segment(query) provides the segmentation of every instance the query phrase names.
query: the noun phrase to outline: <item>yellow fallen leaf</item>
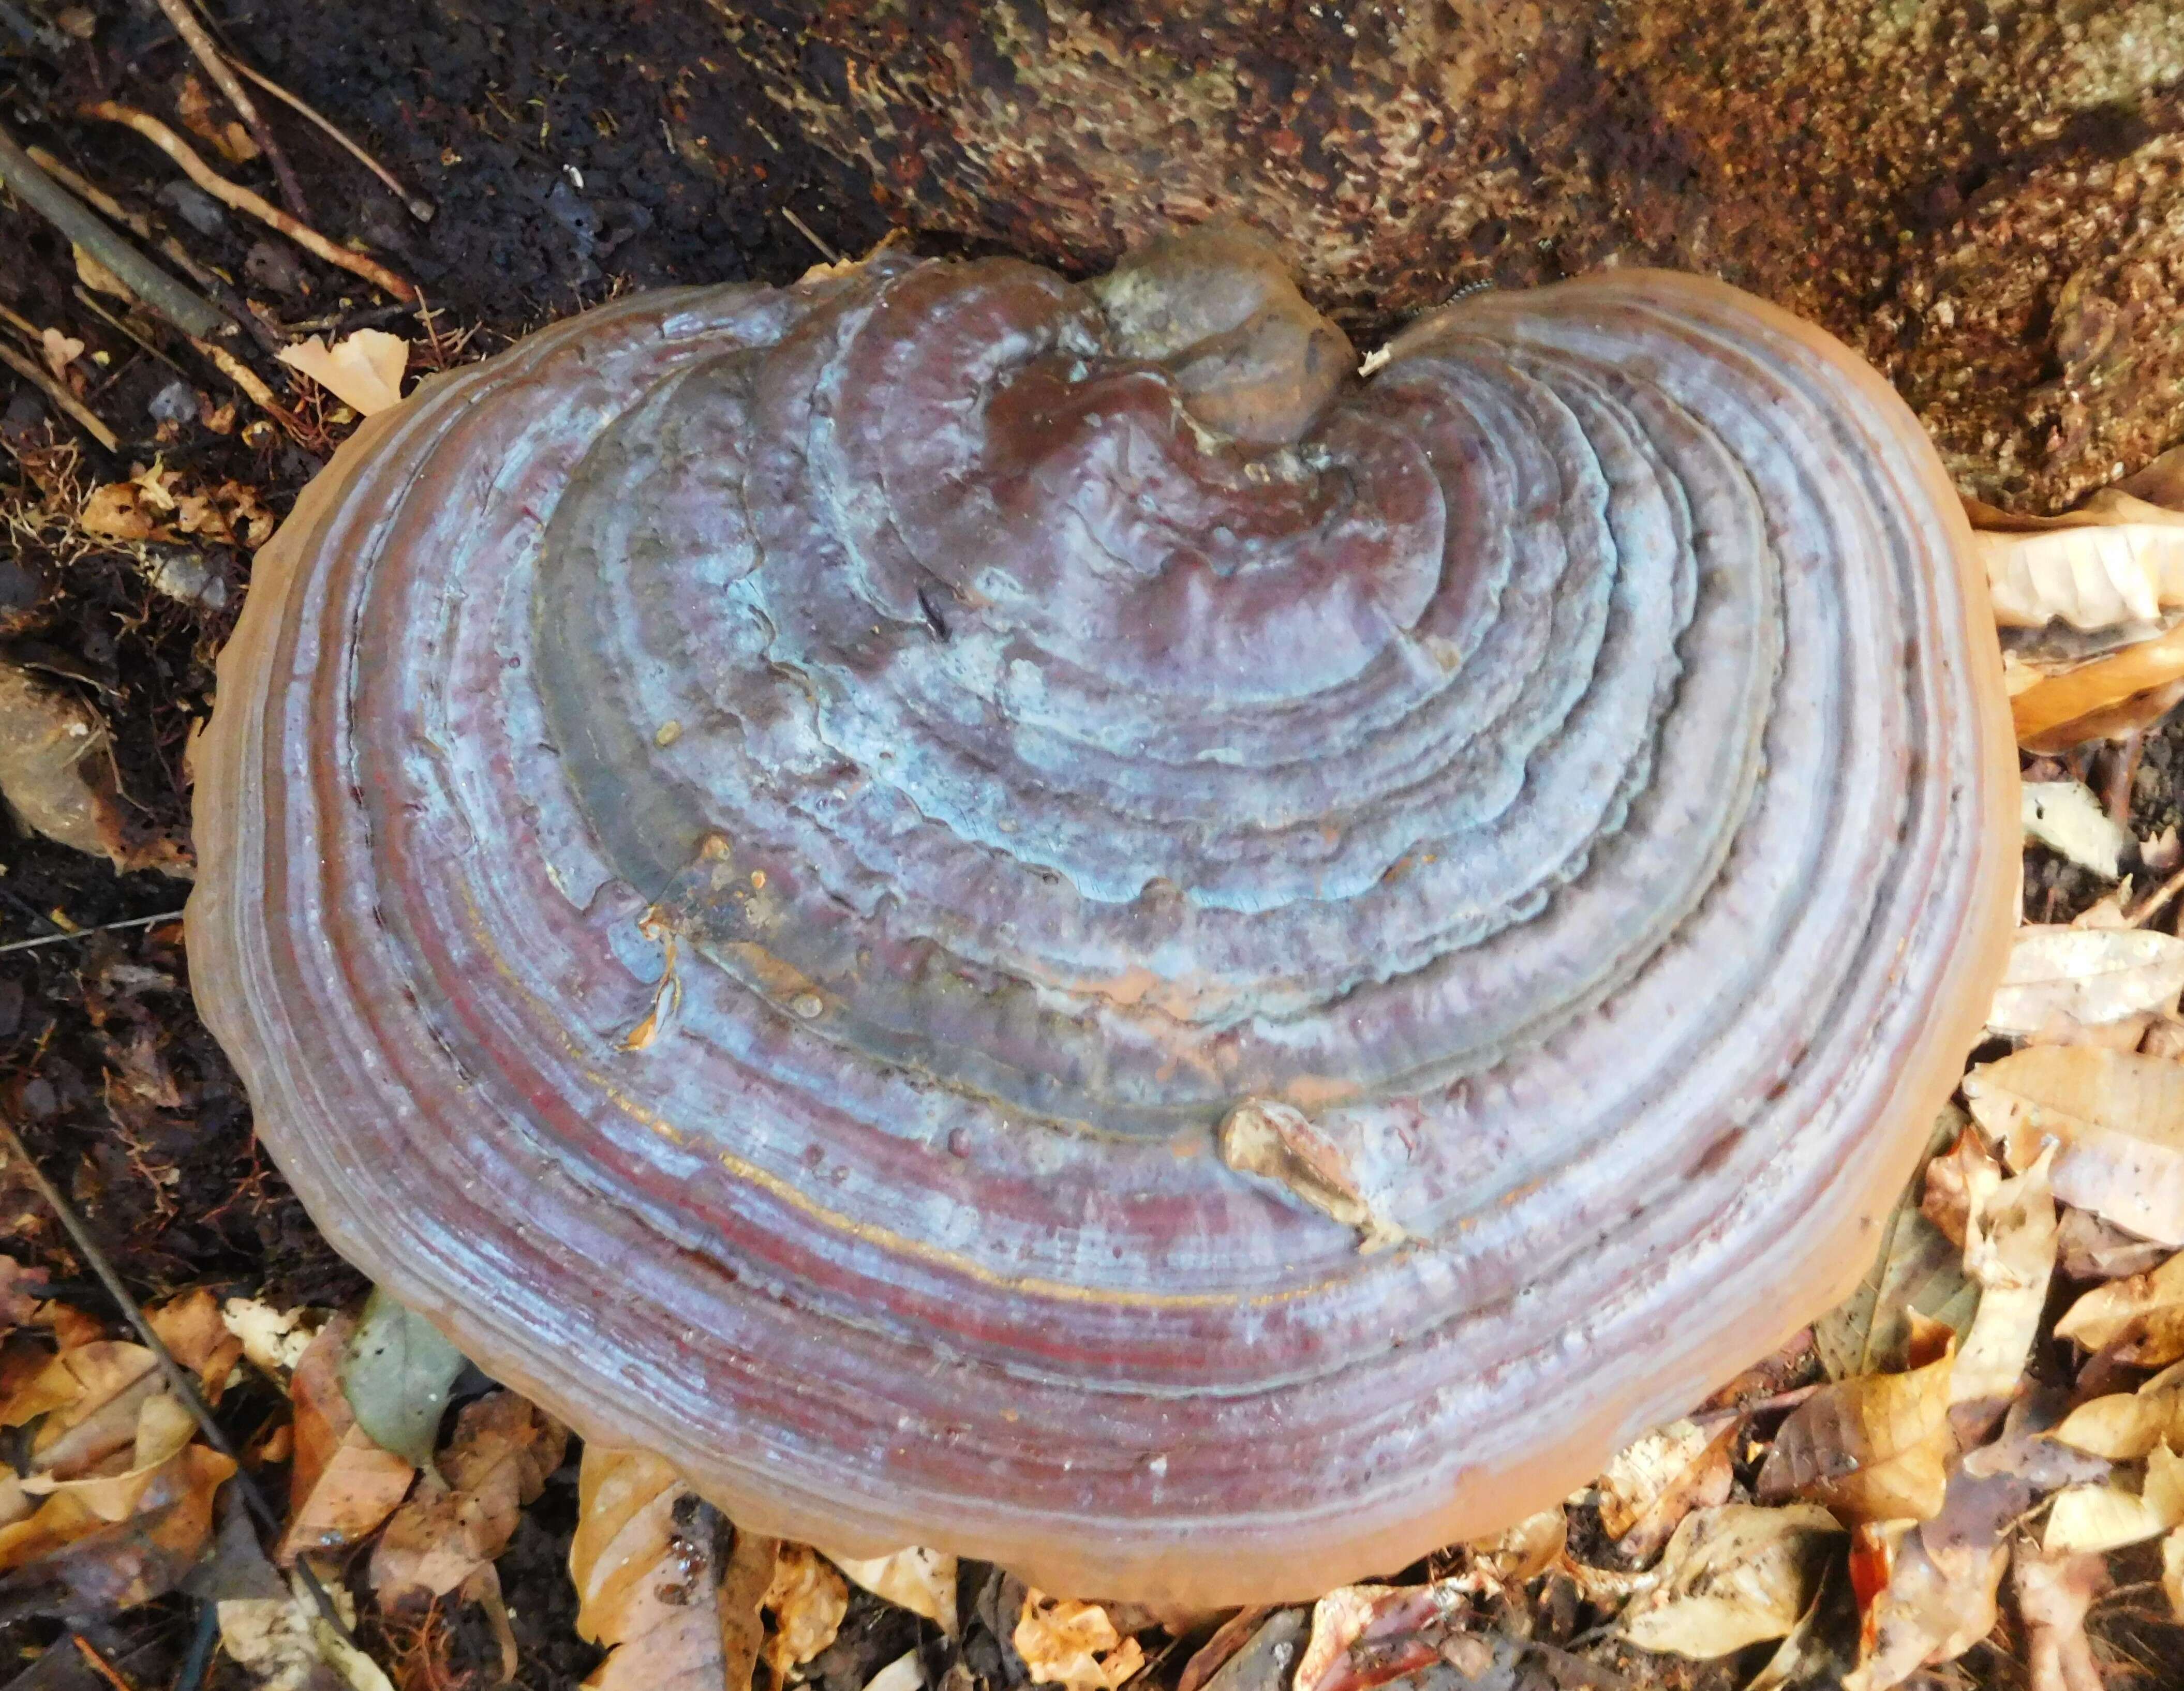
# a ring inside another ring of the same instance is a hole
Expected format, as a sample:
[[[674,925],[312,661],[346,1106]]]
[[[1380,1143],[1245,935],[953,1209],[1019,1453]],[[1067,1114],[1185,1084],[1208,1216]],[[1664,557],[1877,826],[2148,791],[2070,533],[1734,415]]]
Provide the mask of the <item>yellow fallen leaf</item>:
[[[2091,1025],[2118,1021],[2142,1012],[2172,1010],[2184,985],[2184,939],[2146,930],[2027,925],[2017,931],[2002,982],[1996,993],[1987,1019],[1991,1032],[2014,1037],[2039,1037],[2062,1022]]]
[[[1112,1691],[1135,1675],[1144,1665],[1143,1649],[1135,1638],[1122,1637],[1105,1608],[1096,1604],[1054,1597],[1028,1589],[1011,1638],[1036,1683],[1060,1685],[1068,1691]]]
[[[2184,1523],[2184,1460],[2164,1445],[2156,1445],[2148,1456],[2147,1473],[2140,1492],[2136,1494],[2111,1485],[2081,1485],[2066,1488],[2053,1498],[2040,1546],[2047,1555],[2106,1551],[2162,1535]]]
[[[408,364],[409,343],[399,337],[376,329],[361,329],[346,336],[329,348],[320,336],[284,348],[277,354],[280,360],[320,384],[361,415],[370,415],[399,403],[401,382]]]
[[[1691,1510],[1725,1504],[1731,1484],[1738,1425],[1735,1421],[1709,1431],[1689,1421],[1680,1421],[1639,1439],[1613,1458],[1596,1484],[1602,1526],[1625,1554],[1643,1560],[1658,1551]]]
[[[2144,1457],[2164,1441],[2184,1441],[2184,1368],[2171,1367],[2146,1382],[2134,1393],[2104,1395],[2078,1405],[2048,1436],[2059,1443],[2115,1461]]]
[[[2055,1325],[2055,1334],[2096,1352],[2121,1343],[2120,1360],[2137,1366],[2160,1368],[2184,1357],[2184,1253],[2173,1256],[2150,1271],[2097,1288],[2078,1299]]]
[[[1989,1163],[1987,1177],[1977,1178],[1966,1231],[1964,1262],[1967,1275],[1981,1288],[1976,1312],[1958,1347],[1950,1389],[1952,1405],[2014,1397],[2038,1330],[2056,1258],[2059,1222],[2049,1183],[2053,1151],[2049,1147],[2021,1175],[2003,1181]]]
[[[2172,1617],[2184,1624],[2184,1527],[2171,1531],[2164,1539],[2162,1546],[2163,1588],[2170,1605]]]
[[[1970,1071],[1962,1085],[1973,1115],[2002,1144],[2012,1167],[2028,1168],[2049,1139],[2060,1147],[2052,1171],[2053,1196],[2144,1238],[2172,1247],[2184,1244],[2184,1064],[2167,1058],[2082,1046],[2032,1046]]]
[[[1797,1495],[1851,1521],[1926,1520],[1940,1511],[1946,1493],[1946,1464],[1954,1448],[1948,1419],[1955,1357],[1946,1349],[1939,1359],[1905,1373],[1855,1377],[1827,1385],[1797,1407],[1780,1430],[1758,1477],[1758,1490],[1763,1499]]]
[[[1658,1566],[1659,1585],[1626,1610],[1620,1625],[1623,1636],[1639,1648],[1700,1659],[1716,1659],[1764,1639],[1785,1637],[1798,1621],[1817,1584],[1827,1538],[1843,1530],[1827,1510],[1805,1503],[1778,1509],[1734,1504],[1695,1512],[1677,1528]]]

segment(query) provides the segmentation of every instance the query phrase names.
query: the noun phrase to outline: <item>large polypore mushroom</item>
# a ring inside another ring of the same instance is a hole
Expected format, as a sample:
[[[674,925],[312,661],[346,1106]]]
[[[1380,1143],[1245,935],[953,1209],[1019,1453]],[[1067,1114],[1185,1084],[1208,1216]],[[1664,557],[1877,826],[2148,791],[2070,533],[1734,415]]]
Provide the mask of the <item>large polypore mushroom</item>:
[[[1579,1482],[1619,1439],[1680,1409],[1846,1291],[1980,1021],[2006,932],[2016,803],[1998,664],[1959,512],[1932,453],[1886,387],[1825,336],[1717,284],[1614,273],[1433,314],[1352,375],[1350,350],[1247,236],[1220,231],[1162,244],[1089,287],[1024,264],[875,259],[790,287],[684,290],[604,306],[447,377],[359,431],[261,558],[201,762],[192,949],[205,1012],[247,1076],[265,1139],[334,1243],[495,1371],[593,1434],[656,1446],[744,1521],[865,1552],[916,1540],[1003,1560],[1051,1588],[1239,1599],[1296,1595],[1502,1524]]]

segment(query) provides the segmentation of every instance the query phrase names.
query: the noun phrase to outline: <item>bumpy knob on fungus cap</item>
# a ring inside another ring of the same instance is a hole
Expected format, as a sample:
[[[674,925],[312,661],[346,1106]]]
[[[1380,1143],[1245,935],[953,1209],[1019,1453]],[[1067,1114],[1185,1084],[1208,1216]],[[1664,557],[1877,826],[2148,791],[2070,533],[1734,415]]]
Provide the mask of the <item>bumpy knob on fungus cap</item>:
[[[1997,655],[1956,500],[1908,411],[1836,342],[1720,285],[1634,272],[1467,300],[1410,327],[1368,381],[1247,241],[1222,230],[1086,288],[1021,262],[876,259],[795,286],[675,291],[604,306],[445,377],[359,431],[261,557],[201,761],[191,948],[206,1014],[246,1075],[265,1141],[333,1242],[482,1362],[591,1434],[660,1449],[742,1521],[866,1554],[913,1541],[1000,1559],[1050,1589],[1236,1601],[1297,1597],[1501,1526],[1581,1482],[1613,1447],[1758,1357],[1847,1289],[1979,1024],[2007,935],[2016,799]]]

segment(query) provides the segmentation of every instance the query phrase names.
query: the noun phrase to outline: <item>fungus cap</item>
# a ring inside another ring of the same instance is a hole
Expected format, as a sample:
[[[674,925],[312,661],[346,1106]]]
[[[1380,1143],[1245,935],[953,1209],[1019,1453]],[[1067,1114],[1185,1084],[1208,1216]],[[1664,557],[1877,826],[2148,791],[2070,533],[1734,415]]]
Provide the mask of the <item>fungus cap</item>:
[[[1003,1560],[1048,1589],[1233,1602],[1303,1597],[1545,1505],[1847,1292],[1980,1025],[2008,936],[2017,806],[1999,662],[1963,517],[1935,453],[1886,385],[1823,332],[1712,281],[1637,271],[1460,301],[1398,336],[1369,379],[1250,238],[1220,231],[1158,246],[1089,287],[1022,263],[875,258],[800,283],[640,295],[560,323],[365,423],[260,556],[200,760],[192,969],[208,1019],[245,1075],[265,1143],[333,1243],[477,1359],[592,1436],[656,1447],[742,1522],[866,1555],[914,1541]]]

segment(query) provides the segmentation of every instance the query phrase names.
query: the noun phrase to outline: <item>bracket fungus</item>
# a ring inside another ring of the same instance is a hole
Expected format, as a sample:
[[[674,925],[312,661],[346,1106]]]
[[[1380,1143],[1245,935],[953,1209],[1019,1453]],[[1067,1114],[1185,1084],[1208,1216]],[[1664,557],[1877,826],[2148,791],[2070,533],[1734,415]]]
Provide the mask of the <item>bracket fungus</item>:
[[[1979,1026],[2007,939],[2018,807],[1999,659],[1962,514],[1932,450],[1886,384],[1825,334],[1715,282],[1636,271],[1466,299],[1414,322],[1366,367],[1253,237],[1223,227],[1160,242],[1086,286],[1017,260],[921,261],[889,251],[781,289],[735,285],[632,297],[568,320],[368,420],[262,554],[201,759],[191,948],[205,1014],[244,1072],[267,1144],[333,1243],[493,1371],[592,1434],[652,1444],[743,1521],[865,1555],[915,1542],[998,1559],[1050,1589],[1234,1601],[1295,1598],[1507,1524],[1585,1479],[1619,1440],[1681,1409],[1847,1291]]]

